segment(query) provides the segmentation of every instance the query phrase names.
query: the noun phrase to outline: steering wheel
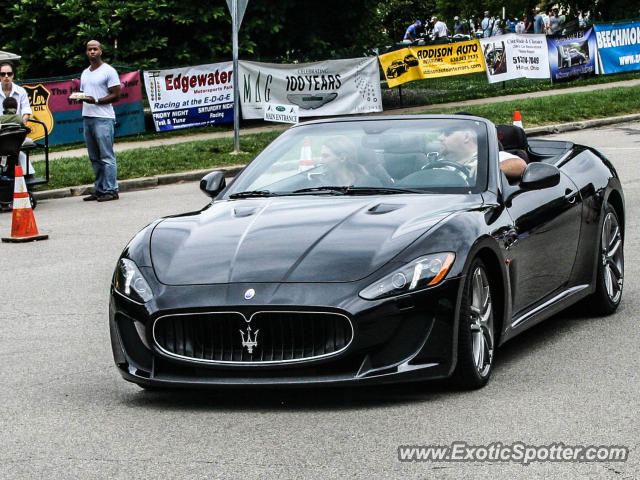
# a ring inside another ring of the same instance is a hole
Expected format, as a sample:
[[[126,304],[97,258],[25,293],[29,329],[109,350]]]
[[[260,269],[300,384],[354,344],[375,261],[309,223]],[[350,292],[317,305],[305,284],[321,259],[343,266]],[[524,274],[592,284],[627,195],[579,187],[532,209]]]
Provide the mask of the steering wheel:
[[[454,169],[454,170],[462,176],[467,185],[472,185],[473,182],[471,176],[470,170],[465,166],[456,162],[451,161],[442,159],[436,156],[428,155],[428,159],[426,164],[420,170],[441,168],[450,167]]]

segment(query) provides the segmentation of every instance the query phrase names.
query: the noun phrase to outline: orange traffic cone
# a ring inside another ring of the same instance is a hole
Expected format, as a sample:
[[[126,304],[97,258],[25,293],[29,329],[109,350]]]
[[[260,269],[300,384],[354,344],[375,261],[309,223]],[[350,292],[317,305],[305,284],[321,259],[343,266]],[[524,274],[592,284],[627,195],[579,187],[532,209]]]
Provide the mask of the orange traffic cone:
[[[520,111],[514,111],[514,116],[513,125],[524,129],[521,117]]]
[[[303,145],[301,149],[298,171],[301,172],[312,168],[316,165],[312,159],[312,154],[310,138],[305,136],[303,140]]]
[[[16,243],[47,239],[49,235],[43,235],[39,234],[29,197],[21,166],[17,165],[15,168],[15,174],[13,204],[11,237],[2,238],[2,242],[7,242]]]

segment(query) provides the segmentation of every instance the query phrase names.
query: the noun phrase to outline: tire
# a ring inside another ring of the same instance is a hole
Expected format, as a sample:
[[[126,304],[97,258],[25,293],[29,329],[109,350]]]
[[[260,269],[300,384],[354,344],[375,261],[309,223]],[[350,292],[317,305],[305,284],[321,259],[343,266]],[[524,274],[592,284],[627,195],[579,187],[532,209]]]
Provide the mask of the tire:
[[[461,301],[458,325],[458,345],[457,364],[452,379],[455,386],[465,390],[469,390],[481,388],[488,382],[493,366],[496,336],[490,283],[488,277],[486,268],[480,259],[475,259],[471,264],[469,272],[466,278]]]
[[[596,289],[589,299],[591,310],[600,315],[609,315],[616,311],[620,303],[622,294],[624,275],[623,239],[618,216],[615,210],[610,204],[606,204],[604,210],[604,216],[600,234],[599,249],[597,262]]]
[[[32,192],[28,192],[29,196],[30,204],[32,209],[35,209],[37,205],[37,200],[33,194]]]

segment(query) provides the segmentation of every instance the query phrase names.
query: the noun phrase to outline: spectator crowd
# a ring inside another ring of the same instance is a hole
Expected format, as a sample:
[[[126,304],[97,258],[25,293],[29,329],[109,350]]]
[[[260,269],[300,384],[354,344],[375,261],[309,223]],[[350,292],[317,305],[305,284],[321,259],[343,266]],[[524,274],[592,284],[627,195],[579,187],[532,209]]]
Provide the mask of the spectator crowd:
[[[556,35],[586,27],[591,24],[589,12],[584,13],[580,11],[573,17],[555,7],[545,11],[536,6],[530,11],[524,11],[521,17],[511,16],[504,18],[492,15],[490,11],[485,11],[483,17],[473,16],[465,19],[458,16],[453,17],[453,28],[450,30],[442,18],[434,15],[430,21],[415,20],[407,29],[403,41],[405,43],[410,43],[420,39],[436,41],[444,37],[453,36],[467,36],[473,38],[483,38],[510,33],[515,33]]]

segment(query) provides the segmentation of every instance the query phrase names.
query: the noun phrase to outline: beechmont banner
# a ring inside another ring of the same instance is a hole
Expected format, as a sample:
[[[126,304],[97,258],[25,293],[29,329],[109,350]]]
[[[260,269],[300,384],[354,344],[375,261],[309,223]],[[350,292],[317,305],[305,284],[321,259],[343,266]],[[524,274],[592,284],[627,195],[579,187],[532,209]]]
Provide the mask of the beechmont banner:
[[[546,35],[542,34],[505,34],[507,35],[494,36],[480,39],[485,62],[488,82],[493,83],[520,78],[530,78],[545,79],[550,78],[549,57]]]
[[[480,72],[484,70],[484,63],[480,46],[478,40],[472,40],[449,44],[409,47],[383,54],[378,57],[389,87],[393,87],[413,80],[424,79]]]
[[[295,105],[299,107],[299,117],[353,114],[382,111],[382,106],[377,57],[363,57],[365,58],[331,60],[300,64],[277,64],[239,61],[239,84],[242,115],[244,119],[264,119],[264,106],[269,103]]]
[[[595,33],[597,45],[597,51],[600,73],[606,74],[637,70],[640,70],[640,20],[606,24],[596,24],[593,26]]]
[[[156,131],[164,131],[233,121],[233,67],[232,62],[219,63],[163,70],[150,70],[143,73],[147,96]]]

